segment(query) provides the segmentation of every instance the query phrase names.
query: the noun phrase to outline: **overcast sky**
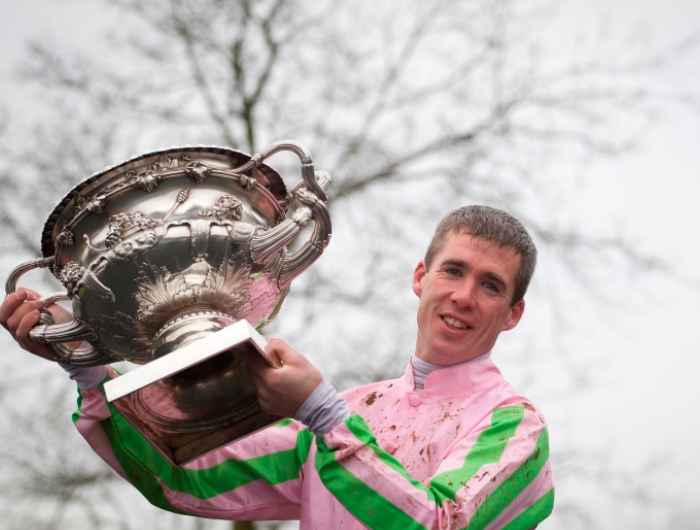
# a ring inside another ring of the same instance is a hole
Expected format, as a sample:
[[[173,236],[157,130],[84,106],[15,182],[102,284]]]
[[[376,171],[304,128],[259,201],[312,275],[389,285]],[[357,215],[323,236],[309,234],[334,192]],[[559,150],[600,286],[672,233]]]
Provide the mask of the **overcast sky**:
[[[597,350],[600,374],[591,390],[568,403],[566,409],[557,410],[556,404],[540,403],[551,421],[553,444],[559,438],[579,438],[582,445],[609,450],[615,459],[628,459],[631,467],[646,461],[651,455],[669,460],[669,489],[697,501],[696,455],[700,442],[700,393],[696,377],[700,367],[700,341],[698,301],[700,294],[700,253],[697,232],[700,222],[698,195],[700,191],[700,118],[681,108],[661,119],[636,152],[592,166],[596,174],[591,188],[572,207],[589,210],[593,220],[600,212],[610,213],[639,245],[675,263],[678,275],[673,281],[657,277],[637,278],[633,282],[646,296],[609,286],[620,306],[606,323],[592,318],[590,326],[580,326],[581,342]],[[22,57],[24,39],[45,34],[64,42],[84,47],[98,30],[105,11],[103,4],[73,1],[57,2],[27,0],[5,4],[0,22],[0,44],[4,53],[0,68],[0,96],[17,110],[31,103],[24,99],[21,85],[11,75]],[[564,3],[572,28],[607,20],[615,27],[642,31],[658,42],[669,42],[695,29],[700,31],[700,1],[641,0],[581,1]],[[687,87],[697,92],[700,88],[700,48],[681,61],[666,80],[669,88]],[[567,421],[566,432],[559,432],[563,417],[576,417],[575,427]],[[5,264],[0,270],[2,279],[8,274]],[[556,528],[551,521],[541,528]],[[536,402],[547,399],[543,393]]]

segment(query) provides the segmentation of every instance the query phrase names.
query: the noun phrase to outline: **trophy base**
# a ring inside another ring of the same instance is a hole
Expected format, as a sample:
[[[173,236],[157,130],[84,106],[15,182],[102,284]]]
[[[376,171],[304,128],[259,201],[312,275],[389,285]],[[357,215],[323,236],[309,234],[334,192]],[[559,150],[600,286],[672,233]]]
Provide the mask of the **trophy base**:
[[[264,356],[265,339],[244,319],[206,337],[195,341],[106,383],[105,390],[108,399],[144,437],[170,461],[177,465],[184,464],[212,450],[260,429],[280,419],[262,411],[257,400],[254,386],[248,373],[246,360],[249,354]]]

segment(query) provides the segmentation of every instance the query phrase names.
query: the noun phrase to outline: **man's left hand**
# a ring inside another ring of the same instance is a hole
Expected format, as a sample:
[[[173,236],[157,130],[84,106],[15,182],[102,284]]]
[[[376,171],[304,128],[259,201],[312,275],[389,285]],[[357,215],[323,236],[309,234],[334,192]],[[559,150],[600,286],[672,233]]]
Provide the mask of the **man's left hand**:
[[[302,355],[280,339],[269,339],[266,351],[267,360],[257,353],[251,353],[248,357],[248,364],[250,373],[256,384],[258,399],[262,407],[267,413],[282,417],[292,417],[317,386],[321,383],[322,377],[318,369]]]

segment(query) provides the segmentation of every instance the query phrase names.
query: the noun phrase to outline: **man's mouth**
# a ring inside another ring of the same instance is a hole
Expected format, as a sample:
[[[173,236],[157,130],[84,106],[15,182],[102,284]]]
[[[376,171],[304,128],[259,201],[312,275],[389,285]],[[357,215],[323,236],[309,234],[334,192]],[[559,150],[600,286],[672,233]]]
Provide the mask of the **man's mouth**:
[[[454,317],[450,315],[443,314],[441,317],[442,321],[450,328],[457,330],[467,330],[473,328],[471,326],[461,320]]]

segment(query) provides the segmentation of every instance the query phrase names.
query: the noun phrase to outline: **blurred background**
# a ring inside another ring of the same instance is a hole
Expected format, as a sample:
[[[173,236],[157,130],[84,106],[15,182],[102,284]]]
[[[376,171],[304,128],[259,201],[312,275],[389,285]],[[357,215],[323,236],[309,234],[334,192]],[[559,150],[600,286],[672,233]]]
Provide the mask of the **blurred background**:
[[[316,164],[332,173],[333,241],[322,258],[294,283],[282,311],[267,333],[282,336],[310,357],[339,388],[400,374],[414,345],[416,300],[410,289],[411,276],[439,219],[452,208],[475,202],[503,208],[518,216],[532,232],[541,255],[522,324],[499,340],[493,356],[508,379],[539,406],[549,421],[556,486],[555,512],[541,529],[700,528],[696,455],[700,440],[700,391],[697,386],[699,261],[697,243],[700,148],[700,3],[689,0],[519,2],[506,0],[366,2],[268,0],[26,1],[4,5],[1,27],[0,102],[0,278],[19,263],[39,256],[40,228],[54,205],[78,182],[101,169],[147,151],[177,145],[218,144],[252,153],[279,139],[293,138],[310,148]],[[174,515],[156,510],[106,468],[73,430],[70,419],[76,393],[60,369],[21,351],[3,333],[0,387],[0,506],[3,529],[220,529],[253,527]],[[34,272],[23,283],[47,294],[60,290],[60,283]],[[299,179],[291,159],[271,159],[291,185]],[[255,524],[257,529],[297,529],[296,522]]]

